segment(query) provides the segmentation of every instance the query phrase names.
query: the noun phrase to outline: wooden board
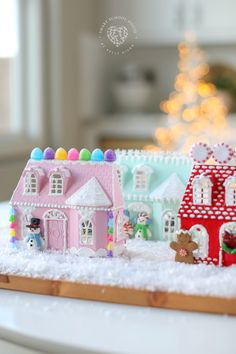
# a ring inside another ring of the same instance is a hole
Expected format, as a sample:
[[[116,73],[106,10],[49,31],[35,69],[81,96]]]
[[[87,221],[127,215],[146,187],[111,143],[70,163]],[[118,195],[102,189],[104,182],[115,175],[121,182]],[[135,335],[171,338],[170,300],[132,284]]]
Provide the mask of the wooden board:
[[[80,283],[61,280],[51,280],[9,275],[0,275],[0,288],[4,289],[21,291],[46,295],[66,297],[108,302],[122,304],[154,307],[192,311],[214,313],[223,314],[236,315],[236,298],[224,298],[203,296],[187,295],[179,293],[175,293],[141,290],[126,288],[122,288],[114,286],[104,286]]]

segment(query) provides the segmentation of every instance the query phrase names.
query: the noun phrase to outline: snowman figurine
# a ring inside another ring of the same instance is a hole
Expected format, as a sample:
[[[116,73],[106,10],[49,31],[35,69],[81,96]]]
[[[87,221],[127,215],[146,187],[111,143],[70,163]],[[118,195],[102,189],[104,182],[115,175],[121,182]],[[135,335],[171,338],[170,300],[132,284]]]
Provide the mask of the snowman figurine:
[[[152,234],[151,235],[151,231],[149,228],[148,222],[149,218],[147,213],[143,212],[142,212],[138,214],[137,223],[134,228],[135,239],[146,240],[151,238]]]
[[[40,219],[36,218],[31,218],[31,221],[29,225],[26,225],[26,226],[29,230],[27,235],[25,239],[25,241],[27,244],[27,248],[31,250],[42,250],[42,240],[43,238],[41,234],[40,227]]]

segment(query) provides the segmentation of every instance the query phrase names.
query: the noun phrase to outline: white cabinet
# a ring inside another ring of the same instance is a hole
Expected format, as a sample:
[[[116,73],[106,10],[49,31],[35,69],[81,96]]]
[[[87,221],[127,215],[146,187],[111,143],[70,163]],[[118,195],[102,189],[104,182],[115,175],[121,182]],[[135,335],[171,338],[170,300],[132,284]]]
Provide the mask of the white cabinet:
[[[144,44],[175,44],[182,39],[186,31],[195,32],[199,42],[209,44],[214,43],[218,44],[236,42],[236,22],[235,18],[236,10],[236,0],[118,0],[102,0],[99,4],[99,21],[103,21],[111,16],[124,16],[133,22],[137,29],[139,43]]]

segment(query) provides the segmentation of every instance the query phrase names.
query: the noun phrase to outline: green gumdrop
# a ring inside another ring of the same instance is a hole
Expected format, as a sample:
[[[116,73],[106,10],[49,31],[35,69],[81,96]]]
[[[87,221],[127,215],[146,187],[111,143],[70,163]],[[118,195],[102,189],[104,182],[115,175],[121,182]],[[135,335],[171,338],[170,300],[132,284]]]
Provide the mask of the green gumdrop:
[[[10,222],[14,222],[15,220],[15,216],[13,215],[11,215],[9,219]]]
[[[108,227],[107,233],[109,234],[113,234],[113,227]]]
[[[85,161],[89,161],[91,158],[91,154],[89,150],[84,148],[80,151],[79,158],[79,159]]]

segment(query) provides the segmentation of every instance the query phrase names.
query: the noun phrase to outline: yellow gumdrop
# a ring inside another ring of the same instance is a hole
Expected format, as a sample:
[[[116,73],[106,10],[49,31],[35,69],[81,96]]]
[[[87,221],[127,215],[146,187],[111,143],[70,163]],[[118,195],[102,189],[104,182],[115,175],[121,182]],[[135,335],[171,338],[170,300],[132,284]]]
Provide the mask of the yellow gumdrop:
[[[10,229],[10,236],[15,236],[16,234],[16,230],[14,229]]]
[[[66,160],[67,158],[67,154],[66,150],[60,147],[60,148],[57,149],[55,155],[55,159],[58,160]]]
[[[112,242],[109,242],[107,246],[107,250],[110,251],[113,249],[113,245]]]

